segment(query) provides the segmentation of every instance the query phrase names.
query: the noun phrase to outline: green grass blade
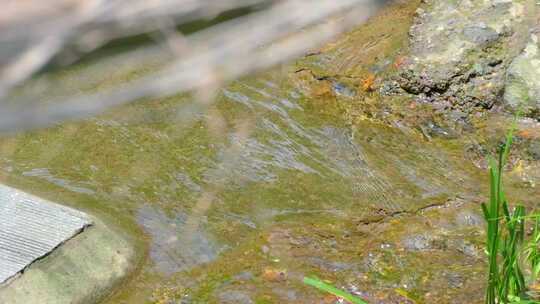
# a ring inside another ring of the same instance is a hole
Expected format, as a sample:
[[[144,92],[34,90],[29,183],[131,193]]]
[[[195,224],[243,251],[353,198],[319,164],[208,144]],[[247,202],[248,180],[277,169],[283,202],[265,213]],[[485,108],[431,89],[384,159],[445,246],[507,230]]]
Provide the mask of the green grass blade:
[[[501,165],[503,168],[505,164],[508,157],[511,145],[512,145],[514,136],[513,135],[517,127],[517,121],[519,113],[514,118],[514,120],[506,136],[506,140],[504,148],[502,153],[501,156],[502,161]]]
[[[488,209],[486,204],[484,203],[482,203],[481,206],[483,213],[485,219],[488,220],[489,220],[490,217]]]
[[[502,206],[503,214],[507,222],[507,224],[512,224],[511,222],[511,218],[510,211],[508,205],[509,204],[505,201],[503,201]]]
[[[303,282],[306,284],[316,288],[322,291],[332,294],[349,302],[355,304],[369,304],[359,298],[354,296],[331,285],[314,278],[304,277]]]

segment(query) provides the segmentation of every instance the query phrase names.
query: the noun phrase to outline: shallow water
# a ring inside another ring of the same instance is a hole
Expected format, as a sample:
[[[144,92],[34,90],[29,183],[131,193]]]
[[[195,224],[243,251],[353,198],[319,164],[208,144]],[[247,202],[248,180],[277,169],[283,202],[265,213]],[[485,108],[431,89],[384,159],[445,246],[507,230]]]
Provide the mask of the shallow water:
[[[429,279],[436,266],[425,266],[426,270],[411,275],[410,270],[420,266],[422,262],[446,259],[448,280],[456,282],[456,292],[464,285],[463,273],[473,272],[478,247],[474,239],[468,239],[477,225],[472,214],[451,213],[452,220],[442,220],[439,209],[449,204],[459,206],[482,190],[477,185],[483,183],[482,173],[463,159],[461,146],[429,142],[413,133],[366,120],[352,125],[344,116],[344,105],[350,104],[359,93],[356,87],[336,81],[332,82],[329,95],[314,96],[289,65],[231,83],[220,90],[212,105],[201,103],[189,94],[145,101],[115,109],[98,117],[4,138],[0,141],[0,162],[2,181],[94,214],[126,231],[141,253],[139,270],[106,303],[315,303],[325,297],[301,284],[301,277],[312,274],[341,282],[342,286],[359,295],[378,298],[366,285],[359,287],[358,281],[408,299],[447,283]],[[428,257],[422,254],[439,241],[439,233],[447,238],[452,252],[437,252]],[[435,213],[433,222],[417,215],[421,212]],[[412,217],[405,224],[401,219],[402,214]],[[371,228],[370,224],[382,222],[381,226]],[[434,226],[439,232],[427,233]]]
[[[4,173],[8,181],[17,181],[16,176],[32,180],[38,187],[29,190],[46,193],[56,191],[69,192],[71,196],[58,195],[60,201],[69,203],[90,212],[107,213],[119,221],[138,225],[144,233],[137,229],[131,232],[135,238],[148,242],[148,256],[135,280],[138,290],[121,296],[126,303],[144,303],[152,300],[151,293],[188,272],[216,262],[250,244],[256,235],[273,230],[276,224],[294,223],[308,233],[313,225],[374,219],[399,212],[413,212],[428,205],[445,203],[464,191],[463,186],[474,184],[470,176],[471,168],[463,164],[449,152],[388,127],[367,123],[352,131],[341,118],[339,107],[333,102],[314,105],[294,83],[288,71],[279,69],[250,79],[238,81],[221,90],[216,103],[209,108],[192,112],[196,105],[189,96],[179,96],[160,101],[148,101],[116,110],[100,117],[77,123],[69,123],[45,130],[23,134],[3,140],[2,154]],[[326,260],[316,254],[307,258],[308,263],[335,272],[351,268],[348,262]],[[212,289],[208,294],[199,294],[201,302],[216,296]],[[191,114],[188,123],[183,119],[186,108]]]

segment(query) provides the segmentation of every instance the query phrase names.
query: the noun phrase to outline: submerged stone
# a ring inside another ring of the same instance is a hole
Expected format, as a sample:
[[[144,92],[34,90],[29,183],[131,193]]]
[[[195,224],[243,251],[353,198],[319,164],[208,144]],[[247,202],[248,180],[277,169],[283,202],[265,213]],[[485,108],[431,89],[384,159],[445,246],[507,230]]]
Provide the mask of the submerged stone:
[[[403,240],[403,245],[406,249],[411,250],[419,251],[431,249],[431,241],[432,241],[428,236],[422,235],[415,235],[413,236],[407,237],[407,238]]]
[[[536,142],[531,142],[531,143],[528,148],[528,151],[531,156],[534,159],[532,160],[540,161],[540,141],[534,141]]]
[[[139,209],[137,220],[152,238],[152,242],[150,250],[150,256],[157,270],[162,273],[168,275],[184,270],[190,269],[198,265],[211,262],[216,258],[220,248],[205,232],[199,225],[198,219],[190,218],[184,213],[180,213],[172,217],[167,216],[164,212],[147,205]],[[191,227],[188,222],[196,220],[197,224]]]
[[[356,92],[351,88],[344,84],[340,82],[334,81],[332,84],[334,91],[337,95],[339,95],[347,97],[354,97],[356,94]]]
[[[484,224],[483,219],[478,215],[469,210],[465,210],[457,214],[456,218],[456,222],[460,227],[473,226],[480,226]]]
[[[227,304],[253,304],[254,302],[249,295],[241,291],[236,291],[232,290],[234,291],[227,291],[221,292],[218,296],[220,303]]]

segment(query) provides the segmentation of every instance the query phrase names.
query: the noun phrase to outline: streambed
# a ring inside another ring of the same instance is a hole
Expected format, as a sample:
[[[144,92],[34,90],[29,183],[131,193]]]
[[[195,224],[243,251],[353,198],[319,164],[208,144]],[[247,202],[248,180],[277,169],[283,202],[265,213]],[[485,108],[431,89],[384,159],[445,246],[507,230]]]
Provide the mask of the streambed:
[[[334,299],[302,285],[301,277],[314,274],[375,303],[481,303],[483,294],[483,236],[479,205],[487,186],[484,172],[463,156],[466,142],[460,139],[428,141],[420,132],[383,123],[350,111],[357,101],[376,99],[349,79],[368,77],[373,70],[399,58],[418,0],[391,5],[357,32],[351,33],[338,51],[321,50],[329,62],[344,53],[353,66],[342,67],[350,74],[320,79],[315,75],[325,69],[324,65],[306,58],[230,83],[219,91],[214,102],[209,105],[199,103],[191,94],[144,101],[112,110],[97,117],[3,138],[0,143],[1,178],[3,182],[86,211],[125,231],[139,253],[138,269],[103,303],[334,303]],[[526,199],[536,190],[511,190]],[[378,25],[380,32],[369,36],[362,35]],[[353,52],[353,46],[364,46],[360,55]],[[390,19],[396,23],[384,27]]]

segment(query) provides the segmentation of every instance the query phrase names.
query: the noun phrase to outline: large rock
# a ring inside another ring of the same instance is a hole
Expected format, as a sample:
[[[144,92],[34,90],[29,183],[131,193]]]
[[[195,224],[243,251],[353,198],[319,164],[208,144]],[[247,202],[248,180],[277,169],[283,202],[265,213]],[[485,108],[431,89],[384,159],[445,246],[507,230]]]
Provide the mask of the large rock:
[[[430,0],[423,8],[418,10],[416,21],[410,31],[411,41],[410,57],[401,69],[395,82],[406,92],[416,95],[419,100],[429,102],[439,102],[450,108],[458,109],[468,112],[476,108],[490,108],[503,97],[505,72],[513,57],[518,54],[524,43],[521,37],[526,29],[526,1],[498,0]]]
[[[524,51],[517,57],[513,61],[508,69],[507,76],[506,90],[504,96],[506,106],[514,111],[521,110],[524,115],[540,119],[540,49],[539,38],[537,34],[532,34],[530,39]]]

